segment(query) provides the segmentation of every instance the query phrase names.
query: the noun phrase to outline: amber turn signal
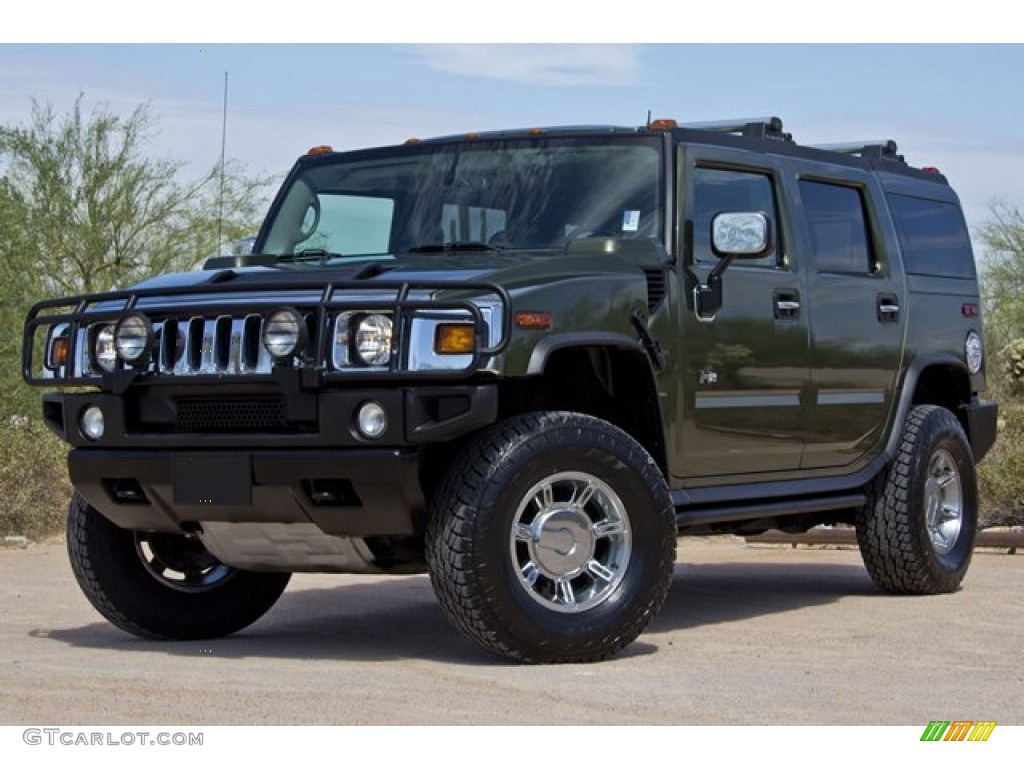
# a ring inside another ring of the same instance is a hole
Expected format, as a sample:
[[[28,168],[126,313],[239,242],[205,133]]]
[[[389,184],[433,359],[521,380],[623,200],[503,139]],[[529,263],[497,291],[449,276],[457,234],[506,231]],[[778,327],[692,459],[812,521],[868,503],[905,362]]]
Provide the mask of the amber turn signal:
[[[67,336],[57,336],[51,340],[47,362],[47,367],[52,370],[56,370],[67,363],[69,340]]]
[[[436,354],[469,354],[474,351],[475,343],[475,328],[473,324],[457,323],[444,323],[436,326],[434,347]]]

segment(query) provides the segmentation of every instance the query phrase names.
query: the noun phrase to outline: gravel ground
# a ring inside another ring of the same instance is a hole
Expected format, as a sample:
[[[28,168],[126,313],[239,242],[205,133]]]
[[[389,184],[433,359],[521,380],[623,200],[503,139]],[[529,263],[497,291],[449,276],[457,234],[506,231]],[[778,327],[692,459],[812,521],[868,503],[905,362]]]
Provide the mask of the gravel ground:
[[[1024,556],[978,550],[961,592],[938,597],[890,597],[875,591],[855,550],[750,546],[737,539],[683,540],[674,585],[664,610],[641,638],[613,660],[599,664],[538,667],[512,665],[481,654],[446,624],[425,577],[297,575],[276,607],[258,623],[231,638],[204,642],[155,642],[136,639],[108,625],[79,593],[60,542],[0,551],[0,724],[126,725],[159,722],[185,725],[278,724],[433,724],[912,725],[922,727],[933,719],[997,720],[1000,725],[1024,725],[1024,673],[1019,656],[1024,643],[1024,603],[1020,600]]]

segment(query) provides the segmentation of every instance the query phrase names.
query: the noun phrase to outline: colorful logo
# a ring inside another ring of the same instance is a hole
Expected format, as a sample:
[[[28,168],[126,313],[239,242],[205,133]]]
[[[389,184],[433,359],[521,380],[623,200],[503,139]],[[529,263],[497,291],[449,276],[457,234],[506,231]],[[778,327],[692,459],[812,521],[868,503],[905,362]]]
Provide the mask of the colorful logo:
[[[920,740],[925,741],[987,741],[997,723],[993,721],[931,721],[926,728]]]

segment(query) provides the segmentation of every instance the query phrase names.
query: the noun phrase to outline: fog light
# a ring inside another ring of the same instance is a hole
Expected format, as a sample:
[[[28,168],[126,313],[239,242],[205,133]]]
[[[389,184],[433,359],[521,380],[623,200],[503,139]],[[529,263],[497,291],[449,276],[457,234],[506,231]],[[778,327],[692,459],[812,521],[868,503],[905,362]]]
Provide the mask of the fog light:
[[[148,363],[154,339],[154,334],[152,326],[148,318],[142,314],[132,313],[121,318],[115,326],[114,335],[115,348],[122,359],[132,366],[143,366]]]
[[[103,412],[98,406],[89,406],[83,411],[80,421],[81,432],[88,438],[92,440],[98,440],[103,436],[105,427]]]
[[[359,407],[357,415],[357,429],[364,437],[372,439],[380,437],[385,431],[387,427],[387,415],[382,405],[375,401],[369,401],[364,403]]]
[[[262,339],[264,347],[275,359],[280,360],[286,359],[302,349],[305,339],[305,326],[302,316],[293,308],[283,308],[274,311],[267,318],[263,326]]]

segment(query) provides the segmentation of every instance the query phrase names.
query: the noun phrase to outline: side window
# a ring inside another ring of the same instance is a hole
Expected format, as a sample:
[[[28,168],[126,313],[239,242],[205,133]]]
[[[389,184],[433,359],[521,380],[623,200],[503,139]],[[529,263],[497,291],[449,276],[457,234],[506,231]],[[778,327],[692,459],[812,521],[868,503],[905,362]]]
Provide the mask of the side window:
[[[715,214],[723,212],[762,212],[768,216],[774,247],[771,252],[758,259],[745,259],[735,265],[773,267],[779,265],[779,229],[777,221],[774,187],[771,177],[765,174],[750,172],[698,167],[693,170],[694,186],[692,211],[694,259],[698,263],[714,263],[718,261],[711,248],[711,223]]]
[[[875,263],[873,255],[861,192],[856,188],[815,181],[800,180],[799,189],[812,249],[812,262],[818,272],[865,274],[873,272]]]
[[[394,207],[394,202],[391,198],[348,195],[322,192],[318,195],[319,209],[318,218],[310,209],[303,224],[304,229],[312,227],[313,231],[296,245],[297,250],[322,249],[328,252],[349,255],[389,253],[389,247]]]
[[[903,255],[907,273],[974,279],[976,271],[968,231],[962,214],[958,206],[952,203],[890,193],[888,197]]]

